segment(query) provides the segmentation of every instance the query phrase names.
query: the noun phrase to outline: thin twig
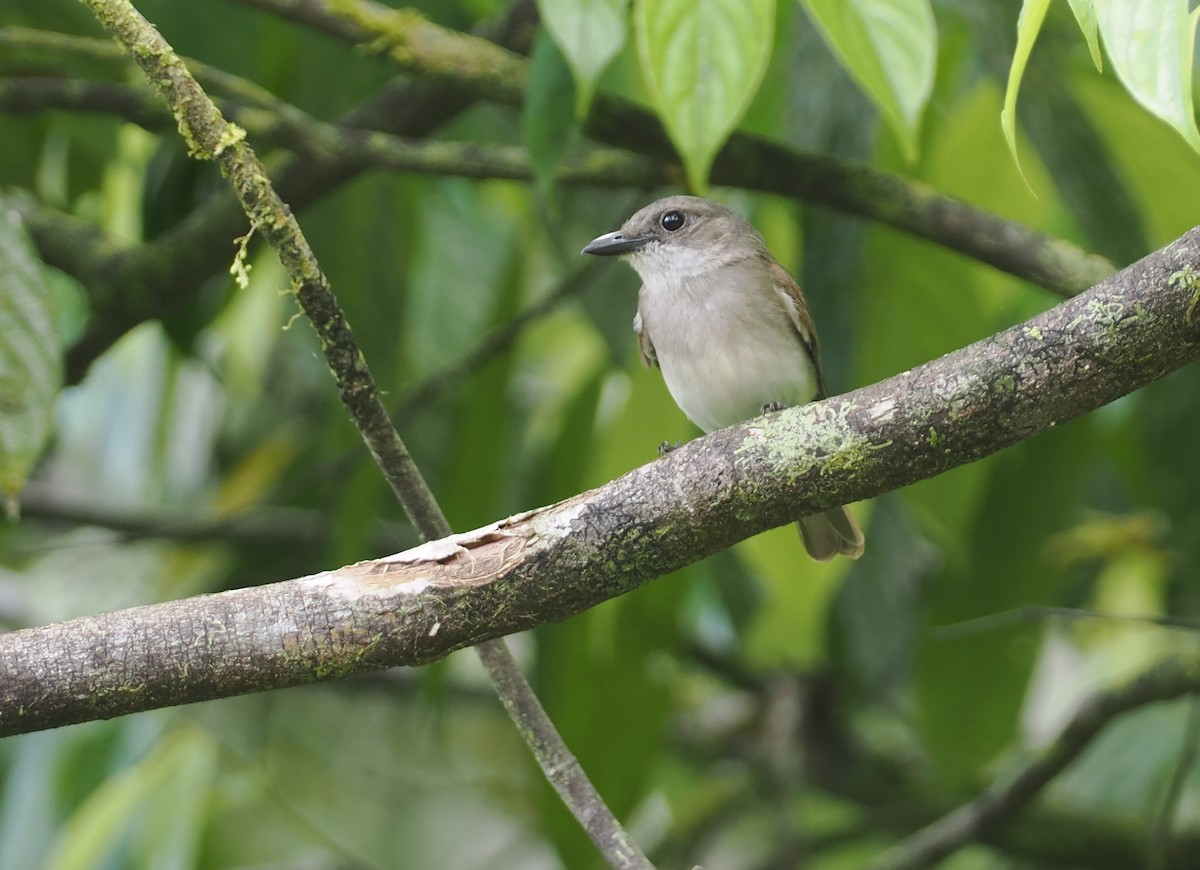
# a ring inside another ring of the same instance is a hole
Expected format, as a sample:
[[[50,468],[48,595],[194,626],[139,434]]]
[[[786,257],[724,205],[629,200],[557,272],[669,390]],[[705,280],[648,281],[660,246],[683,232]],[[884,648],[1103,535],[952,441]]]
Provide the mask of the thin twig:
[[[1154,827],[1146,862],[1146,870],[1161,870],[1168,866],[1172,831],[1181,798],[1200,749],[1200,698],[1194,696],[1189,700],[1187,722],[1182,736],[1180,752],[1163,800],[1161,809]]]
[[[1094,620],[1161,628],[1185,630],[1191,632],[1200,631],[1200,620],[1184,617],[1165,615],[1136,615],[1107,613],[1078,608],[1036,605],[1028,605],[933,628],[931,637],[940,641],[953,640],[1007,627],[1052,619],[1078,620]]]
[[[478,369],[482,364],[510,347],[529,324],[545,316],[566,300],[584,291],[602,270],[598,264],[588,262],[561,280],[551,292],[487,334],[465,355],[426,377],[406,392],[396,405],[395,417],[408,420],[426,407],[433,398],[444,392],[451,383]]]
[[[868,866],[868,870],[923,870],[1016,816],[1036,797],[1047,784],[1081,754],[1101,730],[1122,713],[1154,702],[1173,699],[1195,691],[1200,681],[1200,660],[1169,659],[1153,667],[1125,685],[1093,696],[1083,704],[1057,738],[1014,770],[998,779],[980,795],[898,844]]]
[[[352,420],[412,522],[426,538],[442,538],[452,533],[448,522],[388,416],[369,369],[328,282],[293,215],[274,190],[260,162],[244,140],[244,132],[228,123],[157,30],[126,0],[82,0],[117,38],[167,100],[192,153],[218,161],[252,223],[267,239],[291,278],[297,301],[315,329],[340,396]],[[553,786],[613,867],[646,868],[651,865],[609,810],[563,742],[528,685],[502,639],[481,643],[478,652],[505,706]]]
[[[328,516],[318,511],[278,506],[260,507],[223,517],[200,517],[180,512],[177,516],[158,507],[152,512],[142,509],[117,507],[76,494],[67,494],[38,481],[29,481],[21,491],[21,513],[23,518],[76,526],[89,526],[115,533],[121,540],[160,538],[186,542],[222,542],[240,545],[314,548],[322,545],[333,530]],[[381,521],[372,537],[373,546],[381,552],[411,545],[415,536],[409,526],[385,525]]]

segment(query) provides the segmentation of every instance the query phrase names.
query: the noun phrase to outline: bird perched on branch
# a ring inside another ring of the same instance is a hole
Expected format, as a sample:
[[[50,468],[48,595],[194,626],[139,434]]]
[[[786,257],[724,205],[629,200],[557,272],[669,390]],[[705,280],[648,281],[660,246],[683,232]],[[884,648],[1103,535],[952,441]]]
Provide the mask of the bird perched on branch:
[[[671,195],[639,210],[617,231],[600,236],[583,248],[583,254],[623,256],[643,279],[634,325],[643,362],[660,368],[669,391],[681,410],[706,433],[765,412],[820,399],[828,395],[820,368],[817,336],[807,301],[796,281],[770,254],[760,233],[736,212],[704,198]],[[864,537],[853,516],[842,506],[797,521],[805,548],[814,559],[825,561],[839,554],[857,558],[864,550]]]

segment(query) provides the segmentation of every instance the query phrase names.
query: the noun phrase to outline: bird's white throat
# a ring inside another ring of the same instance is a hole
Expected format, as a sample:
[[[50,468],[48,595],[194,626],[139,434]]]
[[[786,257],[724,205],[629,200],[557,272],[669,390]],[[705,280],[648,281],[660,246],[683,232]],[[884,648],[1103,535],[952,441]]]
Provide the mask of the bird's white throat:
[[[726,265],[726,259],[714,257],[712,251],[686,246],[672,246],[659,243],[649,245],[628,257],[629,262],[645,283],[663,284],[677,286],[716,271]]]

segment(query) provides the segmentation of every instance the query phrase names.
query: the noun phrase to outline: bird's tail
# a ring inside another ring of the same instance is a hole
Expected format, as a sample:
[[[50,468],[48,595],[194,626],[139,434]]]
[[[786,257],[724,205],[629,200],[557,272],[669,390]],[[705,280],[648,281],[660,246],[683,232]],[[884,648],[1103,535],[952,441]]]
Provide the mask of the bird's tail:
[[[814,560],[827,561],[838,555],[844,555],[850,558],[857,558],[862,555],[864,548],[864,536],[856,521],[845,507],[836,507],[819,514],[800,519],[797,524],[805,549]]]

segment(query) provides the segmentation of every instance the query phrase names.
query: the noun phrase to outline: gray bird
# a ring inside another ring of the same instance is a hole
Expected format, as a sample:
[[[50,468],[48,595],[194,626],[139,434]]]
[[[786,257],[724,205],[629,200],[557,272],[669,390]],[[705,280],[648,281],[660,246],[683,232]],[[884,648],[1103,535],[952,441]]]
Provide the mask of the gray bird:
[[[599,236],[582,249],[585,254],[623,256],[643,279],[634,326],[643,363],[659,366],[671,395],[687,417],[707,433],[759,415],[765,409],[798,405],[828,396],[819,363],[818,339],[807,302],[795,279],[771,256],[760,233],[736,212],[711,201],[693,196],[670,196],[638,210],[618,231]],[[864,537],[855,520],[843,506],[797,521],[805,549],[820,562],[841,554],[855,559],[863,553]]]

